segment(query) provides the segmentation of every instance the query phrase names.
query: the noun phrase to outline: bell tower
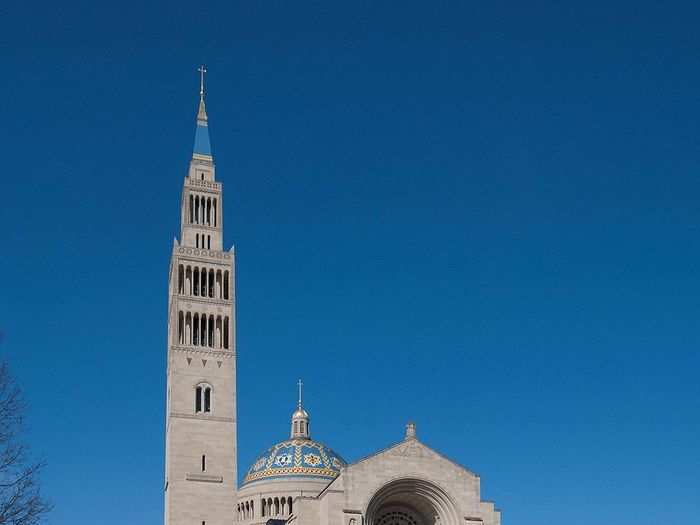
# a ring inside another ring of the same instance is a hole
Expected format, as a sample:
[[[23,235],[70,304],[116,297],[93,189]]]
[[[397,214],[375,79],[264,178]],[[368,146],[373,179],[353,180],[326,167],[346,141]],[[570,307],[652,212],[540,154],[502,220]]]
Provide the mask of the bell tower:
[[[205,68],[201,66],[200,71],[200,94],[193,153],[182,189],[180,241],[174,240],[169,276],[165,475],[165,525],[229,525],[234,518],[237,484],[236,350],[235,325],[235,257],[233,248],[229,251],[223,250],[223,217],[222,184],[216,181],[205,102],[204,81]]]

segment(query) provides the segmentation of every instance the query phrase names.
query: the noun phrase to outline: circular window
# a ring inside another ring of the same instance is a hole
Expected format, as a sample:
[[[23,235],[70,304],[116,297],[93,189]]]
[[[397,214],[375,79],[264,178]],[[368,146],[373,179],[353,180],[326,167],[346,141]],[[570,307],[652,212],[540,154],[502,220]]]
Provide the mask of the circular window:
[[[377,522],[377,525],[419,525],[418,521],[412,515],[407,512],[400,510],[392,510],[381,515],[381,516]]]

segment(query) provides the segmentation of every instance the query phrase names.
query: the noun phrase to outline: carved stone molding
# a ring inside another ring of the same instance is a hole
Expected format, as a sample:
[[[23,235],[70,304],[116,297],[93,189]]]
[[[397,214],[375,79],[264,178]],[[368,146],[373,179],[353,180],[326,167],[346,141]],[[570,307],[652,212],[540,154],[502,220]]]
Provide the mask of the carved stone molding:
[[[214,358],[230,358],[235,357],[235,352],[231,350],[208,350],[204,348],[192,347],[185,347],[172,345],[171,348],[174,351],[207,356]]]
[[[198,414],[189,414],[183,413],[171,412],[169,416],[174,418],[189,419],[205,420],[210,421],[231,423],[235,422],[235,418],[220,417],[208,415]]]
[[[197,473],[195,474],[187,473],[185,478],[189,481],[193,481],[215,483],[223,483],[223,476],[215,476]]]
[[[426,455],[424,450],[416,441],[412,440],[406,443],[401,445],[392,451],[392,455],[407,457],[425,457]]]

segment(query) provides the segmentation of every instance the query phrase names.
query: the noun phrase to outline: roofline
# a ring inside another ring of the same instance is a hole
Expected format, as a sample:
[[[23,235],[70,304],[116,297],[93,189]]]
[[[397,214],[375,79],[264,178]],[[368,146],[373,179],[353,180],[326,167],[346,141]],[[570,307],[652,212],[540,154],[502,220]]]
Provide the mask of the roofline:
[[[361,463],[396,447],[404,443],[411,441],[415,441],[428,449],[443,459],[449,462],[472,475],[480,479],[480,476],[476,473],[458,462],[452,459],[444,454],[437,451],[416,437],[405,439],[394,443],[369,455],[363,457],[352,463],[348,464],[348,467]]]

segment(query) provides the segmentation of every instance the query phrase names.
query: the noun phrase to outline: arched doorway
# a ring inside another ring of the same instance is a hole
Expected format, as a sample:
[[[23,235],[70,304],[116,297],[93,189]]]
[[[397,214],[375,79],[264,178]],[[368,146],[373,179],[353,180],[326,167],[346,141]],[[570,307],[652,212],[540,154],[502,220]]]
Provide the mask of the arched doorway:
[[[392,481],[380,488],[370,500],[365,513],[365,525],[459,525],[457,510],[450,497],[440,487],[428,481],[415,478],[405,478]]]

